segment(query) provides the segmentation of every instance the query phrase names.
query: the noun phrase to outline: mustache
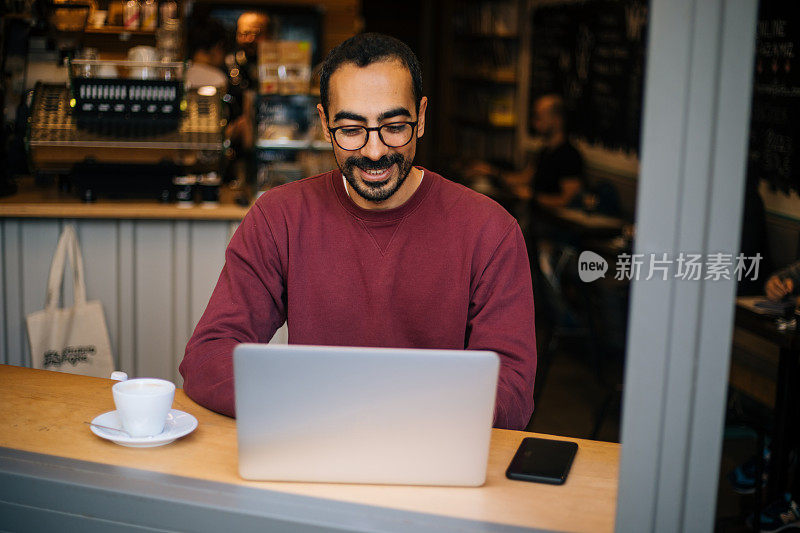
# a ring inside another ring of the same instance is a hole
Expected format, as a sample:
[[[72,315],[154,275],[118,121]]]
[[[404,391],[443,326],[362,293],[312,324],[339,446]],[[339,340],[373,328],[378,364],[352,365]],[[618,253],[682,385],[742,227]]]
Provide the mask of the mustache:
[[[372,160],[366,157],[354,156],[347,159],[346,166],[350,171],[354,167],[360,168],[363,170],[381,170],[389,167],[393,164],[397,164],[401,168],[404,161],[404,157],[398,153],[383,155],[379,160]]]

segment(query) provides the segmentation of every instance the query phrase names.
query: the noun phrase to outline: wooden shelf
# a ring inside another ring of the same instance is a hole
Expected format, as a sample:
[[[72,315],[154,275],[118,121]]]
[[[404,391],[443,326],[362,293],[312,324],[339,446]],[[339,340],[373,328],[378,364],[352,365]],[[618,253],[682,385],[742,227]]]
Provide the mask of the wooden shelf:
[[[328,143],[324,141],[312,141],[312,142],[301,140],[258,140],[255,144],[256,148],[260,149],[277,150],[303,150],[326,151],[332,151],[332,146]]]
[[[128,29],[122,26],[104,26],[102,27],[88,27],[84,30],[86,34],[95,35],[113,35],[126,34],[140,36],[150,36],[155,37],[155,30]]]
[[[464,33],[460,32],[456,32],[454,37],[461,39],[485,39],[508,40],[515,40],[519,38],[519,34],[511,34],[489,33],[476,33],[468,32]]]
[[[0,199],[0,218],[65,218],[88,219],[158,219],[181,220],[241,220],[249,209],[235,203],[234,198],[239,193],[224,185],[220,191],[220,201],[218,206],[204,207],[199,204],[186,208],[178,207],[176,203],[162,203],[157,200],[139,199],[110,199],[102,198],[92,203],[84,203],[74,194],[60,192],[54,187],[43,188],[34,185],[32,178],[20,180],[18,192],[11,196]]]
[[[130,47],[143,45],[152,46],[156,45],[156,33],[151,30],[132,30],[119,26],[104,26],[102,27],[87,27],[85,31],[79,35],[84,46],[97,48],[100,52],[103,59],[126,59]]]
[[[503,130],[512,131],[516,128],[516,124],[512,124],[508,125],[504,124],[497,124],[491,123],[488,119],[484,120],[478,120],[469,118],[465,118],[457,116],[453,116],[452,119],[460,124],[479,128],[497,130]]]
[[[524,56],[522,48],[525,24],[520,18],[527,12],[527,3],[523,0],[472,0],[466,3],[453,0],[444,0],[442,11],[442,30],[439,44],[444,53],[442,75],[446,83],[438,96],[443,109],[440,121],[448,124],[448,129],[441,139],[440,153],[444,161],[461,158],[466,146],[472,158],[503,161],[511,166],[520,163],[519,123],[524,120],[519,109],[524,106],[520,62]]]
[[[496,73],[498,74],[484,74],[478,73],[474,74],[460,73],[453,74],[454,79],[459,81],[496,84],[505,85],[516,85],[517,81],[515,74],[510,74],[512,75]]]

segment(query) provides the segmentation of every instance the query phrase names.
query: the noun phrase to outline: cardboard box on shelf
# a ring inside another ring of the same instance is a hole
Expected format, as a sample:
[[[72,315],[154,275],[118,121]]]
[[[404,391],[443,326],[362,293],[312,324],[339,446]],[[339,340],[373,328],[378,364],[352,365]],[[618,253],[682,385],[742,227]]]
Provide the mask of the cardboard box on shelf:
[[[264,94],[308,94],[311,75],[311,48],[309,42],[299,41],[262,41],[259,45],[259,93]]]
[[[277,94],[279,80],[278,71],[280,64],[280,58],[277,41],[260,41],[258,49],[258,64],[259,86],[259,93],[264,94]]]

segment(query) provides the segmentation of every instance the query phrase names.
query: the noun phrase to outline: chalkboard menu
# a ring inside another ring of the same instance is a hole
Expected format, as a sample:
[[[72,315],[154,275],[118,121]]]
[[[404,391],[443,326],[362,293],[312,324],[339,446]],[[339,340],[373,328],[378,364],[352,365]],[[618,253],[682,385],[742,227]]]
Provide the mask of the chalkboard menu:
[[[800,48],[799,8],[796,1],[776,0],[762,0],[759,7],[750,136],[749,163],[749,178],[756,181],[764,179],[775,189],[787,193],[792,190],[800,192],[799,166],[800,140],[800,66],[794,59]]]
[[[648,3],[640,0],[588,0],[584,2],[549,3],[534,8],[532,13],[530,109],[536,98],[549,93],[557,93],[565,99],[571,133],[593,144],[598,144],[606,148],[638,153],[639,141]],[[529,120],[529,131],[534,134],[533,128]]]

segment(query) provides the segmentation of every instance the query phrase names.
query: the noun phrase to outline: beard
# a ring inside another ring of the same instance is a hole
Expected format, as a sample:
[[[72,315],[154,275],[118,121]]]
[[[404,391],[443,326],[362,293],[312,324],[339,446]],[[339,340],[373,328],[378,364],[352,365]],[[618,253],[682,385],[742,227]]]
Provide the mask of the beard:
[[[389,155],[385,155],[376,161],[368,158],[352,156],[346,159],[340,168],[347,182],[355,192],[365,200],[373,202],[381,202],[386,200],[396,193],[406,179],[412,167],[413,161],[406,159],[401,153],[394,153]],[[362,180],[356,173],[356,168],[366,171],[384,170],[392,166],[396,164],[398,172],[394,176],[390,175],[386,180],[375,182]]]

